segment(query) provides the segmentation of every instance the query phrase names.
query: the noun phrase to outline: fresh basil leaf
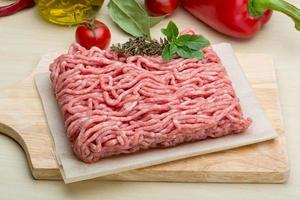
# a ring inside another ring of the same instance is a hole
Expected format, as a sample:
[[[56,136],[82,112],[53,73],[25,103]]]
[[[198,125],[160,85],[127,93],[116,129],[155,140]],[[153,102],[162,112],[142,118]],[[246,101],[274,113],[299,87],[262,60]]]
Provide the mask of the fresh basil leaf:
[[[172,21],[170,21],[167,26],[167,28],[163,29],[161,29],[161,32],[166,36],[169,41],[172,41],[176,39],[179,34],[179,32],[178,28],[174,22]]]
[[[176,53],[181,57],[184,58],[197,58],[201,59],[205,57],[203,51],[201,50],[209,45],[209,41],[207,39],[200,35],[193,35],[187,34],[179,36],[179,32],[177,27],[175,23],[171,21],[167,24],[167,28],[161,29],[161,31],[167,38],[167,44],[164,48],[162,54],[162,58],[165,60],[169,60],[173,58]],[[166,38],[163,39],[166,40]]]
[[[192,54],[192,50],[187,47],[178,47],[177,49],[177,53],[180,57],[185,58],[191,58]]]
[[[207,39],[200,35],[183,35],[179,37],[175,40],[176,45],[181,46],[186,46],[190,48],[191,49],[195,50],[199,50],[209,45],[209,41]]]
[[[192,49],[195,50],[199,50],[208,46],[209,45],[209,41],[207,39],[200,35],[193,35],[191,38],[191,40],[187,42],[187,46]]]
[[[150,27],[152,27],[159,23],[162,19],[164,19],[165,16],[159,16],[155,17],[151,16],[149,17],[150,23]]]
[[[191,58],[196,58],[203,59],[205,56],[203,52],[198,50],[196,51],[192,51],[191,54]]]
[[[164,48],[162,52],[162,56],[163,60],[170,60],[172,58],[171,55],[170,48],[170,44],[167,44]]]
[[[170,44],[170,51],[173,56],[177,51],[177,46],[174,44]]]
[[[164,48],[162,52],[162,56],[163,60],[166,60],[167,61],[172,59],[177,51],[177,46],[173,44],[167,44]]]
[[[180,57],[185,58],[197,58],[201,59],[204,58],[204,53],[202,51],[190,49],[191,48],[184,46],[186,47],[178,47],[177,49],[177,53]]]
[[[147,13],[141,6],[141,5],[134,0],[111,0],[108,4],[109,15],[116,24],[126,32],[136,37],[145,36],[149,38],[150,38],[150,22],[149,17]]]
[[[193,35],[185,34],[187,35],[182,35],[180,36],[174,41],[176,45],[181,46],[186,46],[188,41],[190,41],[192,36]]]

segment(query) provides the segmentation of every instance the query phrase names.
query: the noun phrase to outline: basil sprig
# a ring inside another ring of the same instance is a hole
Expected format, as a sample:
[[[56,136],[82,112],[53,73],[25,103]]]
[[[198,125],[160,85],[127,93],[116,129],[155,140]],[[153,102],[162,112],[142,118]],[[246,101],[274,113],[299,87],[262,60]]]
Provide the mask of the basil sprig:
[[[109,14],[112,20],[122,29],[126,32],[135,37],[143,37],[150,38],[150,28],[160,22],[164,17],[165,16],[156,17],[152,17],[148,15],[148,14],[142,6],[135,0],[110,0],[108,4],[108,6]]]
[[[162,52],[162,59],[168,61],[175,57],[176,54],[183,58],[200,58],[200,59],[204,58],[204,54],[201,50],[206,47],[210,44],[208,40],[202,36],[200,35],[183,35],[179,36],[179,33],[178,28],[174,22],[170,21],[167,26],[167,28],[165,28],[161,29],[161,31],[166,37],[168,41],[168,43],[164,48]]]

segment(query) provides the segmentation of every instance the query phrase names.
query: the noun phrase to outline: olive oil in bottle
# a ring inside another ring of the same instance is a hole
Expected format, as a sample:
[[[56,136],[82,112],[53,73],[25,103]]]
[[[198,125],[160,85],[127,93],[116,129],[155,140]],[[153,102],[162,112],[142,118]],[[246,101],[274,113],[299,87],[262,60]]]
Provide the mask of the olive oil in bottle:
[[[63,25],[73,25],[81,23],[85,21],[90,18],[94,17],[102,5],[104,0],[37,0],[37,2],[38,10],[41,16],[48,21],[58,24]]]

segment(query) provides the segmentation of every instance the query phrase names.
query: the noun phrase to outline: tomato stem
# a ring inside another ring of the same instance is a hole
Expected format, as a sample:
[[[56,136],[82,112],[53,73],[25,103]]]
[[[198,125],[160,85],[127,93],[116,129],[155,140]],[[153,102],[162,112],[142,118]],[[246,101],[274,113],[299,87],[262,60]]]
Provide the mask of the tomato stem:
[[[105,25],[99,24],[96,23],[96,19],[94,17],[90,19],[84,23],[85,27],[86,27],[92,31],[94,36],[95,38],[96,36],[95,29],[101,27]]]

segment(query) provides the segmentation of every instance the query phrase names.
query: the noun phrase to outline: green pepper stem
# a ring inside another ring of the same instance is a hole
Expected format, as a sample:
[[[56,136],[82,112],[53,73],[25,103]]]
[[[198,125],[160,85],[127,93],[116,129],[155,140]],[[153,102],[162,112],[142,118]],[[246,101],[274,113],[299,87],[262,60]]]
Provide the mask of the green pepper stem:
[[[251,15],[257,17],[257,16],[261,16],[266,10],[270,9],[278,11],[283,13],[287,15],[292,18],[295,23],[295,27],[299,32],[300,30],[300,9],[299,9],[291,4],[283,0],[249,0],[249,11]]]

